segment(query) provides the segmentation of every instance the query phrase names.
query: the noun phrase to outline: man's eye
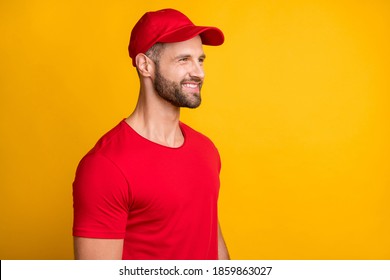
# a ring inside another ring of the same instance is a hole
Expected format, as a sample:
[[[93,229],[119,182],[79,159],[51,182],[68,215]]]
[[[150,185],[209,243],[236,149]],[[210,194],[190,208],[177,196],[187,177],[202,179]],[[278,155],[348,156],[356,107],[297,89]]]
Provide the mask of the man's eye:
[[[186,57],[182,58],[181,58],[178,60],[184,62],[189,60],[188,59],[187,57]]]

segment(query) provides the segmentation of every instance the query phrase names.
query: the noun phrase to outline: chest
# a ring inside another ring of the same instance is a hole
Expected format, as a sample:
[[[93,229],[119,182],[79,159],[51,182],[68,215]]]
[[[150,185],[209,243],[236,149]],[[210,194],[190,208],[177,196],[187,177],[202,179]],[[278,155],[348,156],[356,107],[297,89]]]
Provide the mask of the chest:
[[[204,204],[209,205],[216,203],[218,197],[219,187],[219,166],[218,155],[206,151],[195,150],[190,153],[175,152],[157,153],[152,150],[147,151],[142,151],[136,156],[127,162],[126,174],[131,192],[131,205],[130,209],[133,211],[143,211],[164,212],[183,211],[189,208],[195,208]]]

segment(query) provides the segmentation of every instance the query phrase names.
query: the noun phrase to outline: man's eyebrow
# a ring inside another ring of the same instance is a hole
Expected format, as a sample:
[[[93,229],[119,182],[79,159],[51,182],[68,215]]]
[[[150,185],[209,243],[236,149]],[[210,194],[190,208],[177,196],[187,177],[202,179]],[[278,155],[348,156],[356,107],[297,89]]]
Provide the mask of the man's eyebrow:
[[[193,57],[193,55],[187,54],[182,54],[178,55],[174,57],[175,59],[188,58]],[[199,56],[199,58],[204,59],[207,57],[205,56],[207,55],[203,54]]]

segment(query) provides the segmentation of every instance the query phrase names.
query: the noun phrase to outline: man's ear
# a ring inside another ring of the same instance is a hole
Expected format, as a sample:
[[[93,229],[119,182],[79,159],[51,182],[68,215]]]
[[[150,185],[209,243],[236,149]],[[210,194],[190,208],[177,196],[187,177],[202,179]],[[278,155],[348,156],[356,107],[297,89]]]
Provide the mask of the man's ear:
[[[153,61],[144,54],[143,53],[139,53],[135,58],[136,62],[136,66],[140,75],[147,77],[148,77],[152,76],[154,63],[153,62]]]

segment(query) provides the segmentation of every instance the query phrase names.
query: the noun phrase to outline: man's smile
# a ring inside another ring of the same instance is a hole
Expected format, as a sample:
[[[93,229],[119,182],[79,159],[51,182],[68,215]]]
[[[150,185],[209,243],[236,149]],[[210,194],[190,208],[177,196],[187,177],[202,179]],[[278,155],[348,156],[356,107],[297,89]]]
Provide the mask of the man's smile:
[[[187,92],[189,91],[195,93],[199,93],[202,85],[202,82],[194,81],[186,81],[181,83],[182,88],[186,90]]]

